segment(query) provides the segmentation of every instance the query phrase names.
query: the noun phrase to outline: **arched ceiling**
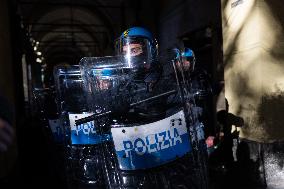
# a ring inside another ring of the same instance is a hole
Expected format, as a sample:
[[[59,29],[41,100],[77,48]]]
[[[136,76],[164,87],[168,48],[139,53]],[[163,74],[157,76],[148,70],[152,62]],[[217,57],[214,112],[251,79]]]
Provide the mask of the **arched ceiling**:
[[[47,65],[51,65],[53,66],[62,62],[73,64],[78,63],[79,59],[85,56],[100,56],[109,55],[113,50],[113,43],[114,39],[120,31],[123,20],[121,12],[124,10],[123,4],[123,0],[79,0],[81,1],[73,0],[20,0],[18,2],[23,24],[27,29],[31,38],[34,39],[34,44],[36,47],[36,51],[40,51]]]

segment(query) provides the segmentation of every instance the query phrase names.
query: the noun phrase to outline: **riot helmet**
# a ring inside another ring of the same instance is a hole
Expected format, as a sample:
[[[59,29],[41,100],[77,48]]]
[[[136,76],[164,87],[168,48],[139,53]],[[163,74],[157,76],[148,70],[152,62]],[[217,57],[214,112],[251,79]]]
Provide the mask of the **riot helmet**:
[[[130,68],[136,71],[148,72],[155,67],[158,66],[157,56],[158,52],[158,47],[156,39],[153,36],[147,29],[140,27],[133,27],[124,31],[121,35],[116,41],[116,45],[115,50],[117,55],[123,55],[124,58],[128,68]]]
[[[183,66],[186,71],[193,72],[195,67],[195,56],[193,51],[189,48],[185,47],[182,53],[181,54],[183,65]]]

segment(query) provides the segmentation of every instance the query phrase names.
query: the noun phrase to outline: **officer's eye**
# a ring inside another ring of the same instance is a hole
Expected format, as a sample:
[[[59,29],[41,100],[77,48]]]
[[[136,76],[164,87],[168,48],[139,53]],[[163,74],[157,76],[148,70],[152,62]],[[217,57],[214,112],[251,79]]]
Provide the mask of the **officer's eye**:
[[[134,47],[136,48],[131,48],[131,54],[136,55],[140,54],[141,52],[142,54],[142,47]]]
[[[131,48],[131,53],[137,53],[138,52],[138,48],[133,48],[132,50]]]

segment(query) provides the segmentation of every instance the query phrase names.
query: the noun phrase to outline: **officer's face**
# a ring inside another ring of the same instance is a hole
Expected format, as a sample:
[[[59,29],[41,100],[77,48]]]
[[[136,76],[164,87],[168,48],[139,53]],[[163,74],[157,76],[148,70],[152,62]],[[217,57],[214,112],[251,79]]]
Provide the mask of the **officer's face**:
[[[106,90],[110,88],[111,86],[111,84],[109,80],[98,80],[97,87],[101,90]]]
[[[185,59],[183,62],[184,68],[187,70],[189,70],[190,66],[191,65],[190,60]]]
[[[179,71],[183,71],[181,70],[185,71],[188,71],[190,68],[191,63],[190,60],[183,58],[182,61],[182,65],[180,61],[176,61],[176,65]]]
[[[138,43],[130,43],[132,44],[128,44],[124,46],[123,47],[123,53],[124,55],[135,56],[139,55],[143,53],[142,45]]]
[[[191,65],[191,63],[189,59],[188,58],[184,58],[182,59],[183,63],[183,67],[185,71],[188,71]]]

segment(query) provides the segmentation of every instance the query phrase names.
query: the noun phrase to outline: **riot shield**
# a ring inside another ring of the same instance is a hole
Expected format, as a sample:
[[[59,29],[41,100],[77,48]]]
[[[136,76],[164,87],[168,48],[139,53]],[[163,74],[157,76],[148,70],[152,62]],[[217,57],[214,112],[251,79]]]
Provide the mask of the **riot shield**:
[[[35,105],[35,113],[36,115],[39,119],[42,126],[43,132],[48,142],[49,143],[62,144],[63,140],[63,131],[61,126],[59,123],[59,117],[57,109],[56,101],[55,92],[54,88],[36,88],[33,90],[33,94]]]
[[[109,188],[207,188],[207,174],[204,162],[205,158],[198,158],[201,154],[206,156],[206,153],[195,153],[202,150],[199,145],[192,146],[192,136],[197,136],[196,129],[192,129],[197,124],[192,116],[193,112],[191,109],[192,105],[189,97],[188,84],[185,80],[180,79],[184,77],[177,70],[175,61],[170,58],[166,58],[164,62],[157,62],[158,66],[148,69],[133,67],[133,63],[129,63],[131,57],[115,57],[95,57],[83,58],[80,62],[80,66],[85,86],[88,91],[88,105],[95,114],[82,120],[77,120],[76,125],[93,119],[98,132],[102,135],[108,135],[112,137],[104,141],[100,146],[103,153],[103,164],[106,183]]]
[[[68,182],[71,184],[89,184],[100,189],[103,186],[102,173],[100,166],[100,155],[97,144],[102,140],[97,134],[94,126],[93,121],[79,125],[75,125],[75,120],[88,116],[93,114],[88,109],[84,91],[83,82],[78,64],[72,66],[59,66],[54,68],[54,75],[57,91],[57,97],[60,113],[60,121],[64,128],[65,138],[65,151],[66,169],[68,177]]]
[[[44,150],[44,154],[39,154],[48,160],[49,164],[48,168],[48,172],[50,175],[52,180],[57,182],[64,183],[66,179],[65,180],[65,175],[63,171],[64,169],[63,163],[64,161],[64,153],[63,149],[64,147],[63,142],[64,136],[62,124],[60,124],[59,113],[57,109],[55,89],[52,85],[50,88],[35,88],[33,91],[34,100],[33,98],[34,105],[35,105],[33,109],[34,113],[33,115],[36,121],[40,124],[35,126],[41,126],[40,131],[36,130],[36,134],[43,133],[44,139],[43,137],[44,142],[42,148]]]

